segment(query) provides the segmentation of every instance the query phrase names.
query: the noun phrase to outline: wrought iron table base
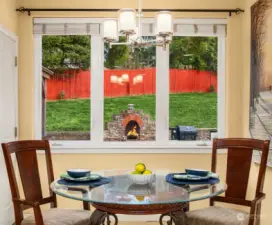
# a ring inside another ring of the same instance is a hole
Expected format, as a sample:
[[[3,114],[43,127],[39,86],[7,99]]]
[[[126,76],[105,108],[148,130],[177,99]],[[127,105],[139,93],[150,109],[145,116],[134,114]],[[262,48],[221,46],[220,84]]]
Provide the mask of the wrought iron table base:
[[[160,225],[164,225],[163,220],[164,217],[169,217],[171,218],[167,221],[167,225],[173,225],[171,224],[180,225],[187,225],[187,219],[186,215],[184,211],[176,211],[178,212],[173,212],[166,214],[162,214],[160,217],[159,221]]]
[[[93,213],[91,217],[91,221],[90,225],[116,225],[118,224],[118,217],[114,214],[102,211],[96,209]],[[180,210],[181,211],[166,213],[168,214],[163,214],[160,216],[159,223],[160,225],[164,225],[163,219],[166,217],[167,217],[171,218],[167,221],[166,220],[167,225],[187,225],[186,220],[186,215],[184,211]],[[115,219],[113,224],[111,218]]]

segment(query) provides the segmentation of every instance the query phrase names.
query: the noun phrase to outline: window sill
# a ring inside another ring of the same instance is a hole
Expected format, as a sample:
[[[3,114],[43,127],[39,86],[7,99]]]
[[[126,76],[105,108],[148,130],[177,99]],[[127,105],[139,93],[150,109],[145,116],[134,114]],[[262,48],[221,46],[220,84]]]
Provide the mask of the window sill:
[[[165,143],[151,142],[123,142],[103,142],[99,143],[83,142],[75,142],[71,141],[67,142],[55,142],[50,142],[52,153],[61,154],[65,153],[68,154],[103,154],[135,154],[139,153],[144,154],[151,154],[149,153],[158,154],[163,154],[186,153],[184,154],[198,153],[196,154],[203,153],[208,154],[212,152],[212,147],[211,142],[206,142],[206,145],[203,145],[203,142],[190,142],[182,143],[179,141],[170,141]],[[225,153],[225,151],[220,151],[220,153]]]

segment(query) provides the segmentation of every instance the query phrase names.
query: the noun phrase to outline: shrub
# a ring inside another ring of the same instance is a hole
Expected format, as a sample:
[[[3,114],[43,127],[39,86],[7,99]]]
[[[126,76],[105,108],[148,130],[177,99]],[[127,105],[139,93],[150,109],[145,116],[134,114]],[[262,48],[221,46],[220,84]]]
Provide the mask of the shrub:
[[[209,90],[209,92],[215,92],[215,88],[214,85],[210,85]]]
[[[58,99],[61,100],[65,99],[65,96],[66,94],[64,90],[60,91],[60,92],[58,96]]]

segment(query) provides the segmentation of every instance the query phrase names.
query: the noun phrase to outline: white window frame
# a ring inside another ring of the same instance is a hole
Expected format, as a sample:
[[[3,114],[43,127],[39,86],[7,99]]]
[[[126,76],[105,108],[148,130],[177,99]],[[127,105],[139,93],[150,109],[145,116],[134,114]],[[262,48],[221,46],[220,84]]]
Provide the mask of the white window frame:
[[[170,88],[164,88],[169,86],[169,47],[165,51],[160,47],[156,48],[156,141],[138,141],[135,146],[135,142],[105,142],[104,139],[104,43],[101,35],[91,35],[92,48],[91,55],[91,78],[92,82],[91,87],[91,95],[92,99],[91,104],[91,140],[81,141],[60,141],[54,140],[50,141],[53,152],[60,153],[183,153],[209,153],[211,150],[211,141],[177,141],[169,140],[169,100]],[[214,33],[208,35],[197,34],[194,36],[218,36],[218,88],[217,121],[218,137],[225,137],[225,122],[226,118],[225,113],[226,104],[225,95],[225,87],[226,81],[225,70],[226,56],[225,58],[226,40],[226,35],[221,35]],[[42,122],[42,97],[41,93],[42,87],[42,78],[41,74],[42,68],[42,34],[34,34],[34,49],[35,81],[34,94],[35,135],[35,139],[42,139],[42,134],[41,130]],[[100,23],[102,28],[103,19],[97,18],[34,18],[40,23],[88,23]],[[227,25],[227,19],[175,19],[173,24],[218,24]],[[173,36],[193,36],[192,34],[180,33],[176,32]],[[154,23],[154,19],[144,19],[142,23]]]

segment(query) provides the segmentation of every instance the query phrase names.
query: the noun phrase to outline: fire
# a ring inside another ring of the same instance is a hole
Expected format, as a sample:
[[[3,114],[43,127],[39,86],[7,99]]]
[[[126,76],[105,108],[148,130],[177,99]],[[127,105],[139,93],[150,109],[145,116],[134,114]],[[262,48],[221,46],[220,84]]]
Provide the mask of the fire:
[[[134,136],[138,137],[139,135],[136,130],[137,126],[136,128],[136,124],[131,131],[129,131],[127,135],[130,136]]]

